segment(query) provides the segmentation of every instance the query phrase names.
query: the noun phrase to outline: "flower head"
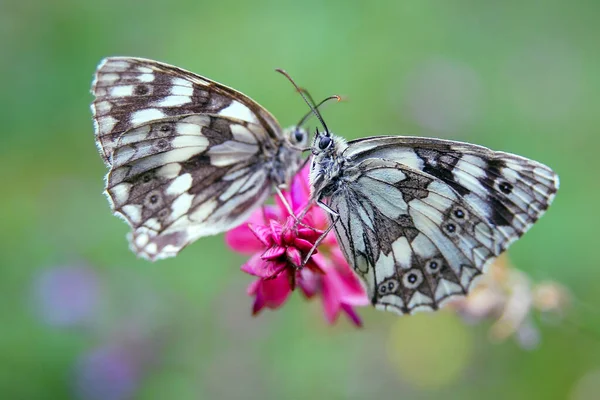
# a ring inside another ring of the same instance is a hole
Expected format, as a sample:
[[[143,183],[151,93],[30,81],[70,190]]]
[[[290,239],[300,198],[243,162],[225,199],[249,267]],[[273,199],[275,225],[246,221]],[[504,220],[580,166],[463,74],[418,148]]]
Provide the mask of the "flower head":
[[[369,304],[366,293],[339,250],[334,234],[321,238],[327,225],[328,221],[323,211],[317,207],[309,205],[309,190],[307,184],[308,169],[304,168],[294,179],[289,190],[282,193],[294,216],[290,215],[285,203],[278,197],[275,206],[266,206],[254,213],[247,223],[227,233],[226,241],[233,250],[253,256],[240,268],[245,272],[258,278],[248,286],[248,294],[254,297],[253,314],[259,313],[264,307],[275,309],[283,305],[293,290],[298,287],[307,299],[318,295],[322,298],[326,318],[329,323],[334,323],[340,312],[344,312],[357,326],[362,323],[352,307]],[[297,221],[297,216],[306,206],[310,207],[301,221]],[[321,237],[319,251],[313,248]]]
[[[316,272],[323,273],[311,256],[303,266],[304,257],[308,255],[317,239],[324,233],[320,230],[297,226],[294,217],[288,216],[283,226],[278,220],[271,220],[268,226],[251,224],[247,226],[266,249],[263,253],[257,253],[247,263],[242,266],[242,270],[252,275],[267,279],[274,278],[287,269],[295,271],[303,267],[308,268]],[[293,280],[295,274],[291,276]]]

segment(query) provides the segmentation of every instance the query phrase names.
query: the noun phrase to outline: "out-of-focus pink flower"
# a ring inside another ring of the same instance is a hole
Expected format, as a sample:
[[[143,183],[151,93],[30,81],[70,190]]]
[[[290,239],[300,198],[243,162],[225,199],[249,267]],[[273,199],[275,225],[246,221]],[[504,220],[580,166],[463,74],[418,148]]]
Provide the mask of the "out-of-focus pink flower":
[[[328,220],[323,211],[317,206],[311,206],[299,225],[295,216],[291,216],[282,200],[277,197],[275,206],[266,206],[254,213],[247,223],[226,233],[226,242],[235,251],[246,254],[252,254],[251,258],[241,267],[242,271],[259,278],[249,285],[247,292],[254,297],[253,313],[256,314],[264,308],[276,309],[283,305],[293,290],[298,286],[307,299],[318,295],[322,298],[325,316],[329,323],[334,323],[340,312],[344,312],[355,325],[360,326],[361,322],[353,307],[366,305],[369,303],[364,289],[342,255],[334,235],[330,233],[320,244],[318,252],[314,252],[303,266],[303,262],[327,226]],[[289,190],[282,193],[295,215],[299,215],[309,203],[308,168],[304,168],[293,181]]]
[[[41,319],[52,326],[69,327],[80,326],[93,320],[99,302],[100,292],[98,277],[93,269],[83,263],[74,263],[74,264],[55,267],[42,270],[34,280],[34,297],[35,305]]]
[[[75,373],[75,384],[74,391],[78,397],[93,400],[123,400],[132,398],[140,383],[141,373],[139,362],[129,348],[115,345],[107,345],[83,354],[78,363]]]

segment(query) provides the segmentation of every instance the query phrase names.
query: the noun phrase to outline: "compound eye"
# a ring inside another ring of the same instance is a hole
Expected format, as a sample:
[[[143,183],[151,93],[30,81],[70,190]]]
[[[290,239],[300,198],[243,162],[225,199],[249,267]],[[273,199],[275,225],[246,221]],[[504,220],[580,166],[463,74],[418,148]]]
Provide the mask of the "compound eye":
[[[299,129],[295,131],[294,136],[295,140],[299,143],[301,143],[303,142],[305,137],[305,133]]]
[[[319,149],[323,150],[327,149],[330,145],[332,140],[331,139],[329,136],[324,136],[320,138],[318,145]]]

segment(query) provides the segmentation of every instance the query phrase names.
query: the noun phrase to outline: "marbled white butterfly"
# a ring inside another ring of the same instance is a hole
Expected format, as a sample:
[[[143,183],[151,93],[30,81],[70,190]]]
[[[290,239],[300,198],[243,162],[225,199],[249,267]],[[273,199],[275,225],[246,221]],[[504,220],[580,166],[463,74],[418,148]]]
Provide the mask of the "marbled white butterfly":
[[[313,141],[310,178],[312,200],[328,211],[340,246],[349,263],[365,284],[369,298],[376,308],[406,314],[422,310],[436,310],[453,297],[466,295],[475,282],[497,256],[529,229],[550,205],[559,186],[558,176],[547,166],[513,154],[498,152],[472,144],[429,138],[390,136],[369,137],[348,142],[331,134],[317,111],[313,109],[326,130],[317,133]]]
[[[283,130],[273,116],[256,102],[239,92],[206,78],[173,66],[150,60],[126,57],[112,57],[102,60],[97,69],[91,90],[95,98],[91,106],[97,143],[101,156],[110,169],[106,177],[106,193],[114,213],[127,221],[133,230],[129,236],[130,246],[136,254],[152,260],[174,256],[185,246],[201,237],[226,231],[242,223],[270,195],[274,188],[286,185],[302,164],[300,149],[307,146],[308,136],[302,128],[294,127]]]

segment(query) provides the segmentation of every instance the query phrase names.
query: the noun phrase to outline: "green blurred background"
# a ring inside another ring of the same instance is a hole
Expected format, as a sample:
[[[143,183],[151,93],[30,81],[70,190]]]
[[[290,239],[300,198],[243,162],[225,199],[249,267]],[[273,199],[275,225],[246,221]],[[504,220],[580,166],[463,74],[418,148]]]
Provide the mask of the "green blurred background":
[[[598,244],[600,182],[598,157],[600,114],[599,1],[501,1],[460,0],[342,1],[151,1],[1,0],[0,5],[0,54],[1,106],[0,165],[2,170],[0,276],[0,396],[4,399],[183,399],[388,398],[591,399],[600,396],[600,304],[600,258]],[[565,321],[549,324],[537,320],[542,340],[535,350],[525,350],[514,340],[492,344],[487,335],[489,324],[467,325],[450,311],[404,318],[366,308],[359,310],[366,327],[357,330],[343,317],[332,327],[324,322],[319,301],[306,302],[297,292],[282,309],[252,318],[245,287],[252,279],[238,270],[245,259],[227,249],[221,236],[202,239],[173,259],[152,263],[136,259],[126,245],[127,224],[112,216],[102,192],[105,169],[95,148],[89,106],[91,77],[100,58],[112,55],[140,56],[168,62],[217,80],[248,94],[276,115],[284,126],[295,123],[307,109],[286,80],[272,70],[283,67],[318,99],[335,93],[347,96],[348,101],[326,107],[325,116],[331,129],[348,138],[382,134],[422,135],[464,140],[527,156],[552,166],[561,176],[561,189],[548,214],[510,252],[511,261],[534,281],[550,279],[566,285],[573,295],[573,308]]]

